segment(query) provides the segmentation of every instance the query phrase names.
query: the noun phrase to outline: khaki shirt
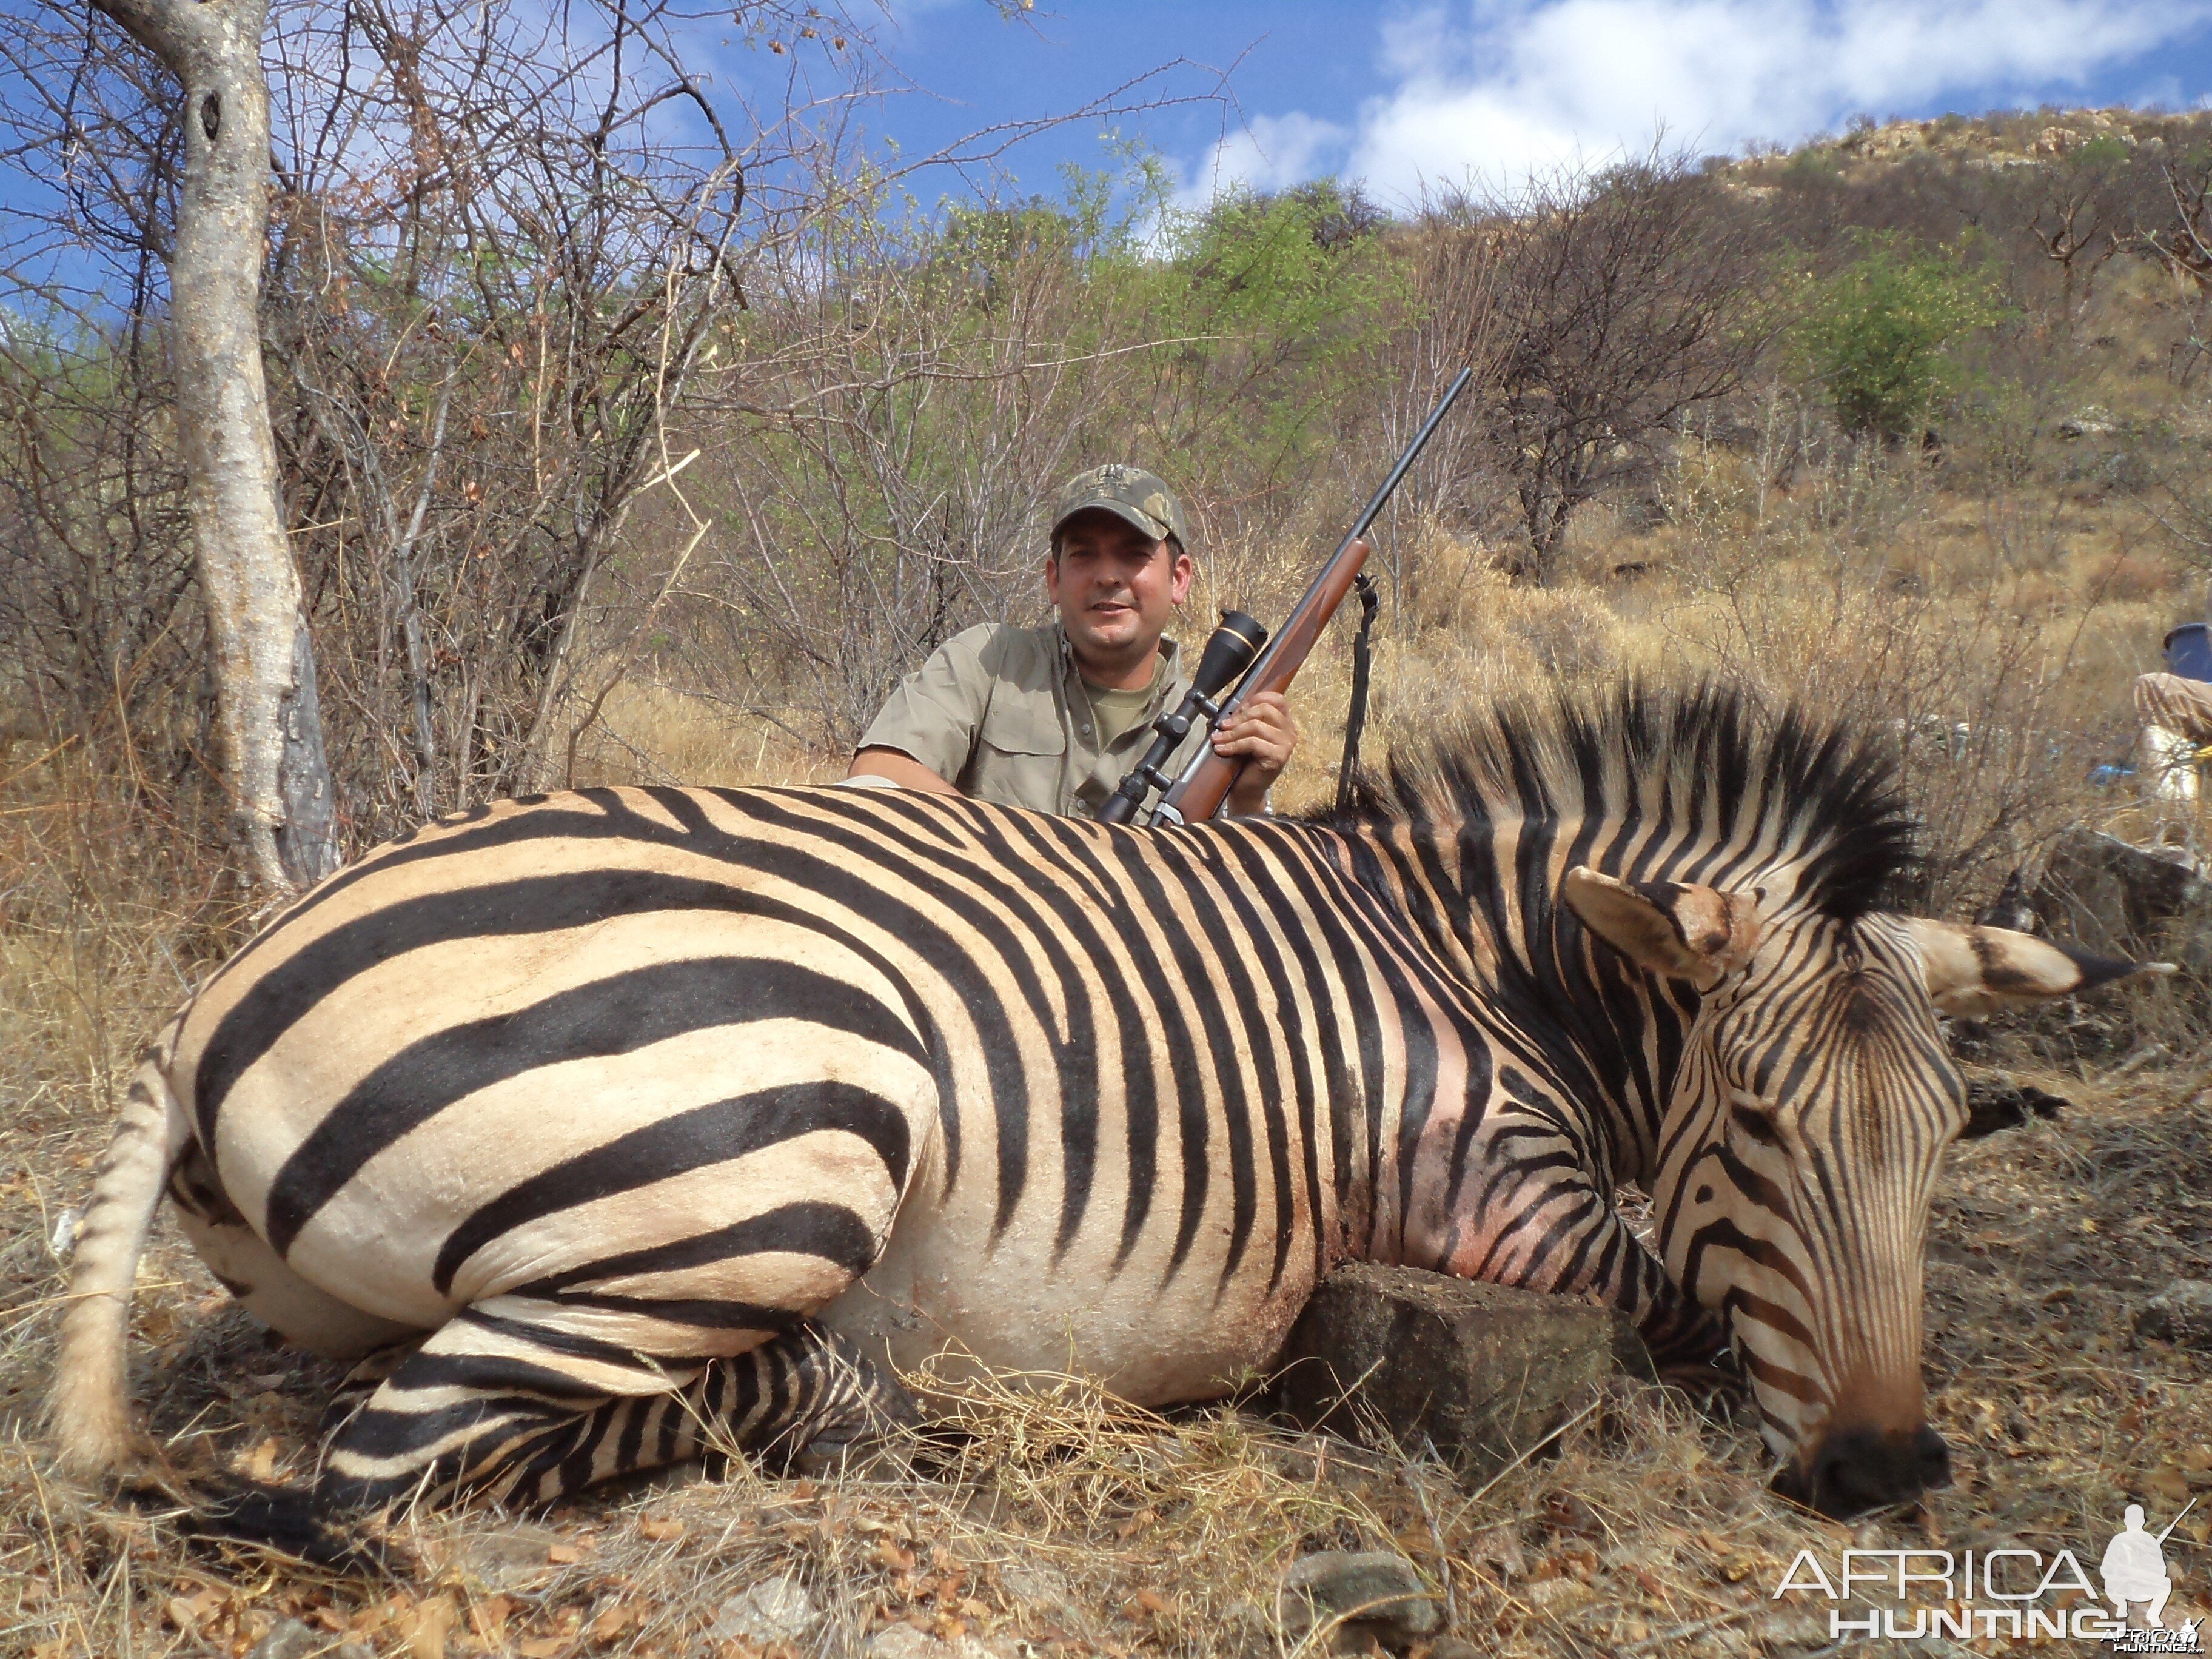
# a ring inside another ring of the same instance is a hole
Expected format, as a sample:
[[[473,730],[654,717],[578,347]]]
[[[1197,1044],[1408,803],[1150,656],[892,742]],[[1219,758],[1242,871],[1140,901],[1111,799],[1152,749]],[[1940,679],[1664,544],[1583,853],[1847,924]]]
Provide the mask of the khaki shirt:
[[[860,740],[860,748],[880,747],[906,754],[975,799],[1063,815],[1093,817],[1153,739],[1151,721],[1180,702],[1188,688],[1174,641],[1162,640],[1165,665],[1145,720],[1107,749],[1099,747],[1091,705],[1064,633],[1056,623],[1042,629],[981,623],[951,638],[899,684]],[[1203,727],[1195,727],[1164,769],[1178,774],[1206,740]]]

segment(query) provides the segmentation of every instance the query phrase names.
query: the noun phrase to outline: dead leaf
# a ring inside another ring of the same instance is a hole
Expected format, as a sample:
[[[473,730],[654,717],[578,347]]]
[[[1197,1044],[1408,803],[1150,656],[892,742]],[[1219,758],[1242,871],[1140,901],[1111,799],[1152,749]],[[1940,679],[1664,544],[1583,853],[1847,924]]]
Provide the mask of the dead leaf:
[[[488,1647],[496,1649],[505,1644],[507,1625],[519,1605],[514,1599],[501,1593],[474,1602],[470,1608],[470,1623],[479,1642]]]
[[[187,1634],[196,1633],[200,1626],[211,1621],[221,1613],[228,1598],[228,1590],[214,1586],[204,1586],[189,1597],[171,1597],[167,1605],[167,1616],[178,1630]]]
[[[650,1541],[672,1541],[682,1538],[689,1529],[684,1522],[672,1519],[645,1518],[639,1522],[637,1528],[640,1536]]]
[[[880,1565],[897,1572],[912,1573],[915,1568],[918,1560],[914,1551],[901,1547],[888,1537],[881,1540],[873,1553],[873,1559]]]
[[[562,1637],[548,1637],[527,1639],[519,1644],[516,1650],[521,1659],[556,1659],[568,1645],[568,1638]]]
[[[2147,1488],[2162,1498],[2178,1506],[2187,1502],[2189,1495],[2189,1482],[2180,1468],[2173,1464],[2161,1468],[2147,1477],[2144,1483]]]
[[[574,1565],[581,1559],[581,1553],[578,1547],[570,1544],[556,1544],[547,1547],[546,1559],[550,1565]]]
[[[437,1595],[404,1613],[395,1621],[406,1653],[413,1659],[446,1659],[447,1636],[459,1618],[459,1609],[449,1596]]]
[[[617,1603],[602,1611],[593,1620],[590,1627],[591,1637],[595,1642],[603,1643],[611,1642],[636,1619],[636,1615],[633,1608],[624,1603]]]
[[[266,1482],[274,1480],[280,1448],[276,1439],[270,1437],[263,1440],[253,1450],[247,1460],[245,1471],[248,1477],[258,1481]]]

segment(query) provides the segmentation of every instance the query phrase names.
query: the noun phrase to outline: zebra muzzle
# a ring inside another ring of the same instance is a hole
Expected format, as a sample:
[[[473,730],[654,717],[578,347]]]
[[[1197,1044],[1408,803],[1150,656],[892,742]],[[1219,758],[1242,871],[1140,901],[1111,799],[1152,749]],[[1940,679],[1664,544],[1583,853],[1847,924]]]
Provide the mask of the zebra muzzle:
[[[1870,1510],[1911,1500],[1926,1490],[1948,1485],[1951,1474],[1948,1447],[1936,1430],[1923,1424],[1916,1429],[1887,1431],[1866,1426],[1837,1430],[1825,1435],[1808,1459],[1790,1463],[1774,1482],[1777,1492],[1832,1518],[1847,1519]]]

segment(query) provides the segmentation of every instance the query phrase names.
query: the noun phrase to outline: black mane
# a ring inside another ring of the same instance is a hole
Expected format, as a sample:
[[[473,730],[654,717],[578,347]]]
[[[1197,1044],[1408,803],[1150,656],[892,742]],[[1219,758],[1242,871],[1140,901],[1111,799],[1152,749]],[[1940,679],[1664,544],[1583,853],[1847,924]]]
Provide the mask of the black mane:
[[[1628,806],[1645,816],[1662,811],[1678,824],[1710,815],[1717,839],[1726,843],[1758,827],[1795,849],[1799,902],[1823,913],[1847,919],[1893,903],[1918,863],[1918,824],[1905,802],[1893,756],[1854,735],[1843,725],[1791,706],[1776,715],[1741,687],[1707,682],[1680,690],[1656,690],[1632,680],[1606,696],[1510,700],[1469,719],[1413,754],[1394,748],[1381,775],[1362,769],[1349,811],[1317,812],[1310,820],[1332,828],[1577,820],[1612,817]]]

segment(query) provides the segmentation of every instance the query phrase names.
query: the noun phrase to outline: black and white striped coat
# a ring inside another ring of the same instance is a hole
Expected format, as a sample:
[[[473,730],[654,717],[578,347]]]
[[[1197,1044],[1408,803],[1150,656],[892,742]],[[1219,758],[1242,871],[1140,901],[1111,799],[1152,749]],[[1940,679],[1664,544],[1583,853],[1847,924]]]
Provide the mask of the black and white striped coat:
[[[701,1402],[768,1431],[836,1443],[894,1395],[881,1370],[937,1359],[1031,1373],[1079,1368],[1145,1404],[1218,1396],[1270,1360],[1320,1275],[1350,1256],[1608,1298],[1633,1316],[1664,1366],[1694,1372],[1735,1347],[1802,1489],[1831,1508],[1880,1501],[1932,1475],[1917,1393],[1919,1236],[1936,1162],[1961,1115],[1933,1007],[2058,994],[2115,971],[2016,935],[1910,922],[1869,910],[1906,833],[1885,772],[1838,738],[1788,720],[1762,737],[1733,698],[1704,695],[1494,721],[1334,823],[1240,820],[1158,832],[1114,829],[936,796],[851,790],[593,790],[484,808],[378,850],[288,910],[204,987],[143,1067],[87,1213],[55,1397],[59,1440],[80,1468],[120,1455],[122,1305],[149,1217],[165,1186],[210,1267],[286,1335],[327,1352],[371,1357],[325,1463],[323,1497],[351,1504],[462,1486],[536,1497],[696,1450]],[[1664,1266],[1620,1221],[1611,1194],[1632,1180],[1654,1190]],[[1882,1121],[1865,1134],[1800,1135],[1821,1113]]]

